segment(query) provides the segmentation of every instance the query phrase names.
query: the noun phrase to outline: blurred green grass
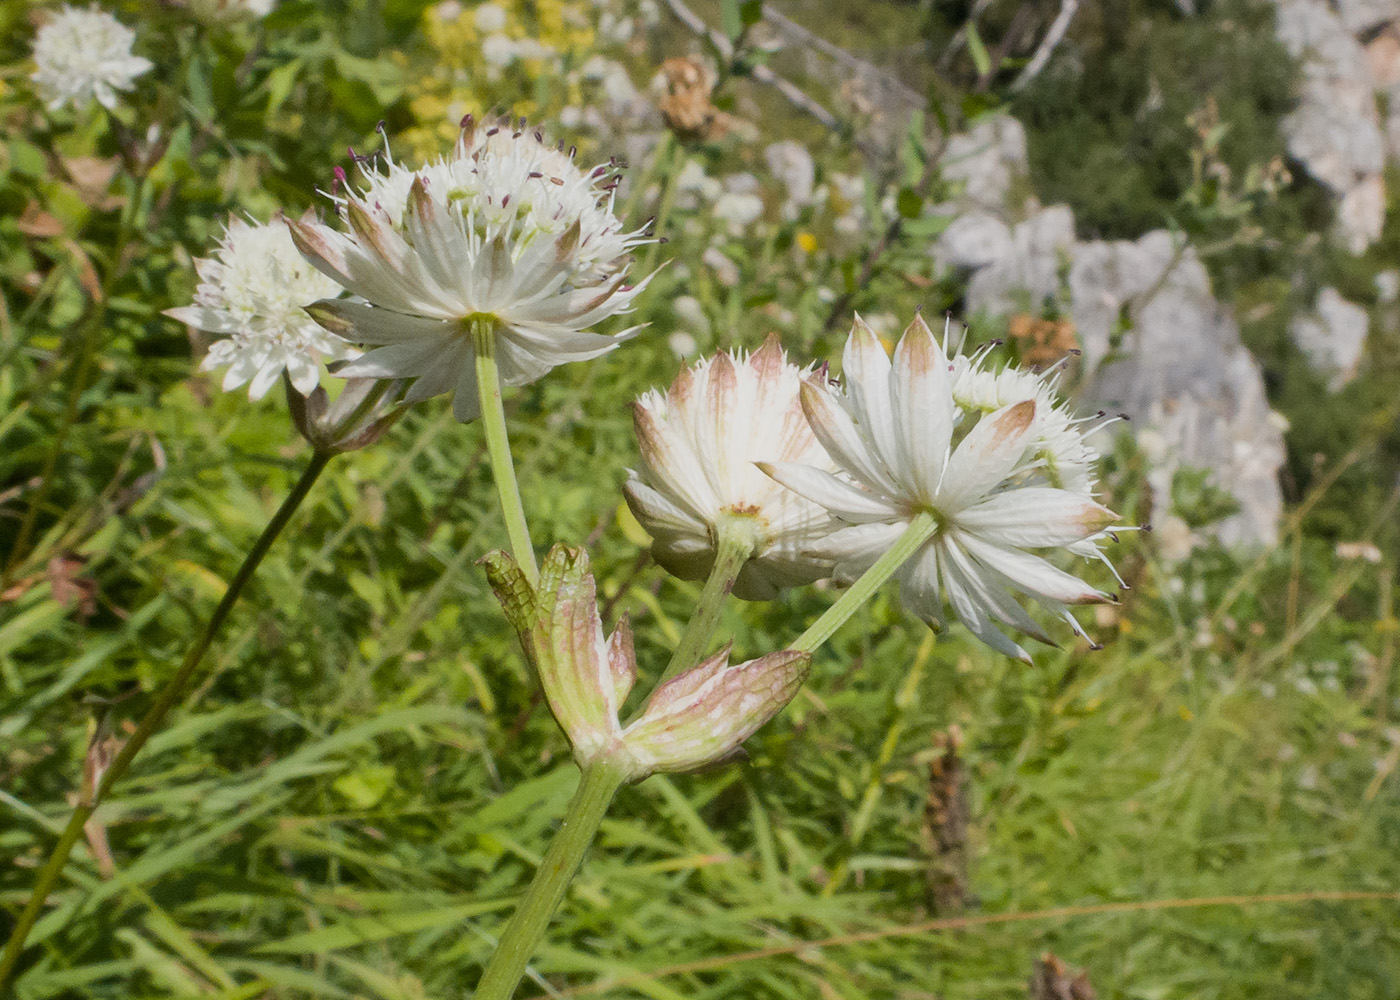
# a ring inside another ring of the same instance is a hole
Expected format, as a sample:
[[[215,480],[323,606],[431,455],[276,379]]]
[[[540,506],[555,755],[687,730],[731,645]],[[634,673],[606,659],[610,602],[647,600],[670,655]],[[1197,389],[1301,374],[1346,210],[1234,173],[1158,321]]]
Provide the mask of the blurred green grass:
[[[1034,669],[1002,661],[955,629],[935,642],[885,593],[818,655],[809,692],[749,743],[751,761],[708,774],[653,779],[621,795],[521,994],[673,998],[1023,998],[1032,960],[1047,948],[1089,971],[1100,997],[1384,998],[1400,993],[1395,900],[1270,903],[1061,916],[826,945],[823,939],[894,930],[929,919],[926,807],[934,734],[961,727],[968,781],[969,916],[1227,895],[1400,890],[1394,513],[1363,439],[1364,505],[1345,476],[1259,561],[1204,545],[1182,564],[1165,565],[1148,537],[1125,539],[1117,559],[1134,585],[1122,608],[1089,625],[1107,648],[1039,651]],[[189,700],[98,814],[115,869],[81,843],[35,934],[18,997],[445,997],[466,995],[571,794],[575,771],[474,560],[504,543],[477,429],[430,405],[410,415],[376,448],[339,459],[263,566]],[[287,0],[270,54],[181,35],[187,74],[208,62],[213,96],[236,106],[201,153],[174,156],[154,186],[172,199],[112,293],[96,373],[62,459],[36,556],[0,612],[0,927],[20,907],[79,784],[88,739],[100,719],[119,735],[173,669],[306,458],[275,395],[257,406],[195,374],[181,332],[157,313],[189,296],[188,256],[205,253],[222,211],[305,206],[329,154],[405,111],[333,76],[329,99],[310,68],[285,97],[294,119],[261,144],[269,94],[230,86],[237,65],[350,46],[362,56],[410,37],[422,4],[388,4],[381,39],[354,18],[337,42],[339,8]],[[712,319],[699,348],[755,347],[772,328],[802,357],[833,349],[820,284],[854,292],[853,307],[907,313],[951,305],[957,290],[926,282],[920,247],[894,248],[865,287],[855,287],[865,245],[801,258],[791,244],[801,219],[725,242],[745,280],[727,288],[696,263],[712,233],[688,234],[682,213],[640,317],[653,327],[606,360],[563,368],[509,400],[512,437],[537,546],[587,540],[610,615],[632,614],[642,668],[656,674],[699,591],[649,565],[620,507],[619,485],[634,454],[628,401],[674,376],[675,297],[692,294]],[[0,219],[6,322],[0,325],[0,481],[24,498],[55,430],[81,297],[77,255],[29,236]],[[808,588],[772,604],[729,607],[721,629],[744,657],[786,644],[832,597]],[[1141,459],[1126,443],[1108,461],[1108,501],[1131,518],[1146,516]],[[50,207],[63,186],[46,160],[33,176],[9,169],[0,200],[16,216],[31,197]],[[1338,558],[1334,525],[1361,522],[1383,556],[1379,564]],[[98,262],[113,219],[99,212],[71,225]],[[718,148],[695,152],[714,170],[748,154]],[[43,138],[9,93],[6,117]],[[22,58],[25,36],[10,22],[6,54]],[[297,124],[328,98],[330,109],[304,134]],[[91,612],[71,597],[74,583],[91,588]],[[739,962],[752,949],[791,950]]]

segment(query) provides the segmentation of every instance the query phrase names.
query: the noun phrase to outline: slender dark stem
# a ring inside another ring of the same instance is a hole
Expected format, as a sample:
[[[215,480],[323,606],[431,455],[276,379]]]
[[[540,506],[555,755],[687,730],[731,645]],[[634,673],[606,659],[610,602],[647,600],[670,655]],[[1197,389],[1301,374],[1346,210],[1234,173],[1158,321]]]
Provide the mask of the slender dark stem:
[[[329,453],[317,452],[299,480],[253,545],[226,590],[204,629],[186,655],[180,667],[160,691],[135,730],[113,759],[88,799],[80,801],[38,877],[32,895],[21,913],[0,958],[0,992],[4,989],[17,964],[28,935],[36,922],[47,898],[60,877],[72,848],[83,833],[84,825],[117,780],[123,776],[138,753],[178,701],[222,625],[273,543],[284,529],[332,457]]]

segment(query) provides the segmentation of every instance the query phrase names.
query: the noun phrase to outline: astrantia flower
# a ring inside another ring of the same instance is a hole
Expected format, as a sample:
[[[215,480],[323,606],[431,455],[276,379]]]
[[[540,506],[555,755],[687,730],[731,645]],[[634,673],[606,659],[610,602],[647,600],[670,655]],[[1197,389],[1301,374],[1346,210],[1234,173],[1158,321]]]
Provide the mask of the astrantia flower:
[[[135,78],[151,69],[153,63],[131,53],[136,33],[94,5],[84,10],[66,6],[39,29],[35,38],[33,54],[37,67],[30,79],[50,110],[56,110],[68,103],[81,110],[94,99],[110,110],[116,107],[118,91],[131,90]]]
[[[703,578],[713,565],[722,520],[740,518],[750,522],[755,539],[754,552],[737,579],[734,593],[746,599],[771,599],[781,588],[806,583],[830,574],[831,562],[803,553],[831,531],[832,522],[824,509],[775,483],[754,464],[758,461],[795,462],[830,471],[836,469],[814,436],[802,411],[799,394],[803,378],[811,374],[788,362],[775,335],[756,354],[718,354],[682,371],[666,394],[650,391],[633,408],[642,461],[641,471],[634,471],[624,489],[630,508],[654,539],[653,555],[664,568],[683,579]]]
[[[858,319],[844,352],[844,393],[817,377],[803,382],[802,403],[813,429],[844,475],[793,463],[764,465],[773,478],[824,507],[845,524],[815,550],[836,561],[835,576],[850,579],[868,568],[897,541],[918,515],[931,515],[935,532],[899,570],[904,604],[935,628],[946,625],[944,603],[983,643],[1026,661],[1027,653],[995,626],[1005,624],[1044,642],[1052,641],[1015,598],[1017,592],[1065,619],[1083,635],[1067,606],[1108,601],[1112,597],[1057,567],[1045,558],[1058,550],[1097,553],[1095,541],[1118,516],[1095,501],[1088,488],[1067,488],[1044,460],[1047,429],[1058,435],[1083,434],[1082,424],[1055,417],[1054,399],[1035,391],[986,411],[982,401],[955,394],[955,365],[922,319],[915,319],[898,344],[893,363],[874,334]],[[1053,444],[1069,453],[1067,443],[1056,439]]]
[[[527,385],[561,363],[593,359],[616,348],[633,330],[609,336],[589,332],[590,327],[629,308],[640,287],[626,284],[632,249],[649,241],[642,231],[626,232],[612,210],[616,171],[610,164],[584,172],[563,149],[547,145],[539,134],[502,128],[478,129],[468,119],[452,155],[415,170],[386,159],[380,168],[366,167],[361,189],[347,189],[338,204],[349,233],[316,223],[293,224],[294,237],[309,260],[363,301],[322,302],[313,311],[320,322],[346,338],[376,347],[339,373],[349,376],[417,379],[405,398],[410,402],[454,391],[454,413],[464,422],[480,414],[474,367],[473,327],[491,323],[494,350],[504,384]]]
[[[227,366],[222,385],[226,391],[250,382],[249,398],[260,400],[285,370],[296,389],[305,396],[318,386],[321,362],[355,357],[359,353],[347,342],[322,328],[305,312],[305,306],[339,292],[339,286],[309,265],[294,246],[287,226],[282,220],[252,225],[234,217],[230,222],[213,256],[195,262],[199,280],[192,305],[168,310],[165,314],[206,332],[227,335],[213,344],[200,367],[206,371]]]

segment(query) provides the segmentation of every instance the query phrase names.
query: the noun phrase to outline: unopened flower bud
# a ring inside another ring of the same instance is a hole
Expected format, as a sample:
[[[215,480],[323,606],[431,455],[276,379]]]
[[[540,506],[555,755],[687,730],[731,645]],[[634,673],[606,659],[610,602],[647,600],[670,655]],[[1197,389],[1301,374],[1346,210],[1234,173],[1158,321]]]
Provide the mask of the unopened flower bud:
[[[483,560],[489,581],[537,673],[551,711],[568,738],[581,767],[603,761],[634,782],[656,772],[691,771],[726,758],[791,700],[809,672],[810,654],[786,650],[730,667],[728,649],[655,689],[638,718],[624,729],[617,716],[637,676],[631,630],[625,621],[605,640],[586,553],[555,545],[542,564],[539,585],[533,590],[513,560],[502,552],[493,553]]]
[[[631,631],[625,619],[606,641],[596,603],[596,590],[586,553],[557,544],[542,563],[538,589],[532,589],[513,559],[501,552],[492,553],[483,560],[492,587],[538,675],[550,710],[570,741],[579,764],[586,765],[603,754],[620,762],[622,733],[617,714],[635,679],[636,671]]]
[[[730,667],[728,646],[713,657],[655,689],[640,717],[621,734],[638,777],[655,772],[693,771],[734,755],[742,743],[793,699],[810,670],[810,653],[786,650]]]
[[[294,424],[305,439],[318,452],[335,454],[362,449],[378,441],[405,411],[396,403],[403,382],[386,382],[367,378],[349,380],[337,398],[332,402],[324,389],[318,386],[304,397],[289,379],[284,379],[289,410]]]

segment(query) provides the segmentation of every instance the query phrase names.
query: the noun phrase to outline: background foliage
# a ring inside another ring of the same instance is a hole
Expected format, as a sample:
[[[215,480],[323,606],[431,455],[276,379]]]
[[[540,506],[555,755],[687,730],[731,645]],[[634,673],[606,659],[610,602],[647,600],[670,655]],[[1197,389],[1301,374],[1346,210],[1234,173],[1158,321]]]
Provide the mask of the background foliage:
[[[1088,969],[1101,997],[1383,997],[1400,992],[1395,902],[1272,904],[1063,916],[823,945],[808,942],[917,924],[931,916],[928,805],[934,735],[960,727],[968,777],[969,915],[1190,897],[1330,890],[1395,891],[1400,878],[1394,528],[1394,353],[1381,344],[1365,377],[1326,401],[1279,331],[1290,305],[1312,297],[1292,283],[1317,194],[1297,180],[1248,218],[1269,237],[1207,257],[1223,295],[1276,307],[1252,331],[1292,425],[1291,516],[1279,549],[1254,556],[1206,546],[1170,565],[1145,535],[1118,550],[1133,591],[1090,625],[1107,647],[1042,651],[1033,670],[1002,661],[956,629],[936,642],[886,594],[818,656],[808,693],[749,744],[751,762],[703,775],[653,779],[622,795],[522,995],[977,998],[1024,996],[1031,959],[1047,948]],[[115,115],[41,112],[25,81],[35,3],[0,8],[0,303],[0,546],[8,564],[0,607],[0,926],[22,903],[95,747],[119,737],[167,676],[307,457],[275,394],[255,406],[194,371],[201,346],[159,311],[190,299],[193,258],[207,253],[230,211],[262,219],[312,206],[346,151],[381,147],[380,121],[403,158],[440,149],[459,113],[499,109],[566,118],[566,108],[628,106],[596,54],[644,86],[662,59],[691,45],[658,11],[571,0],[506,5],[515,35],[548,43],[559,58],[518,59],[493,78],[466,4],[283,2],[261,22],[207,27],[178,5],[106,4],[139,33],[138,50],[159,63]],[[474,560],[503,543],[477,428],[432,405],[410,414],[379,447],[339,459],[259,573],[191,699],[107,804],[35,933],[20,997],[445,997],[466,995],[572,790],[575,772]],[[627,146],[634,182],[620,196],[635,219],[654,213],[669,243],[642,263],[669,258],[638,310],[649,331],[604,361],[561,368],[512,399],[511,430],[536,543],[588,541],[610,615],[632,614],[642,666],[657,671],[699,591],[654,567],[617,491],[634,454],[627,401],[674,376],[682,355],[756,345],[774,329],[796,357],[828,356],[857,308],[893,334],[918,305],[933,315],[959,300],[923,250],[939,224],[926,208],[944,193],[918,140],[866,177],[851,142],[811,130],[740,79],[718,101],[757,127],[686,146],[622,115],[551,130],[598,157]],[[1104,56],[1052,74],[1020,99],[950,73],[929,87],[947,124],[1011,99],[1030,126],[1036,185],[1098,234],[1132,236],[1170,216],[1194,235],[1227,240],[1235,230],[1192,200],[1188,115],[1208,93],[1231,128],[1219,152],[1238,173],[1275,156],[1293,68],[1259,35],[1259,9],[1224,3],[1201,22],[1172,22],[1168,4],[1135,2],[1082,28]],[[830,602],[830,593],[808,588],[772,604],[731,606],[722,627],[745,657],[785,645]],[[810,146],[823,196],[794,206],[761,148],[791,135]],[[1132,520],[1144,512],[1142,458],[1125,438],[1108,459],[1106,501]],[[1394,253],[1389,243],[1352,262],[1313,249],[1304,284],[1348,274],[1357,289]],[[718,217],[696,166],[723,191],[756,190],[763,214],[746,226]],[[1132,121],[1123,104],[1147,64],[1164,87],[1158,118]],[[877,3],[937,39],[960,23],[954,4],[925,12]],[[828,11],[832,33],[858,45],[862,8]],[[1337,541],[1374,541],[1380,562],[1340,558]]]

